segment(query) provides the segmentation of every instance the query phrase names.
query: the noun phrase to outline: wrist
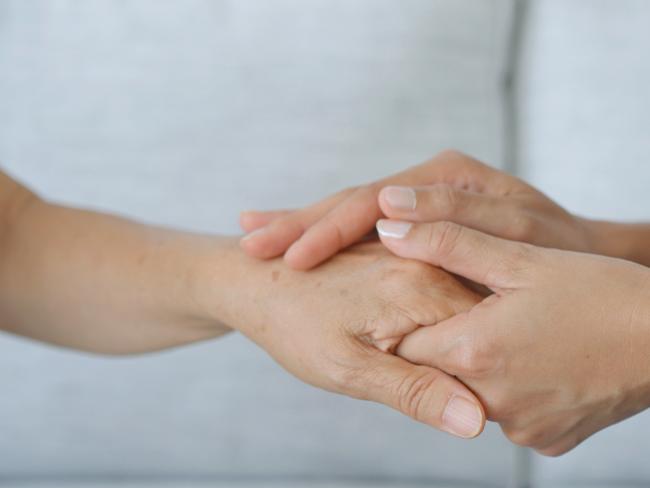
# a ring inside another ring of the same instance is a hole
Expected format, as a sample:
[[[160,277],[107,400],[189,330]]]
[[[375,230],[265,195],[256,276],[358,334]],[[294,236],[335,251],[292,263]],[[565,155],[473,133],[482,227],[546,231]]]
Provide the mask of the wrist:
[[[264,280],[265,271],[269,266],[268,262],[255,260],[245,255],[240,249],[237,238],[216,238],[210,245],[210,250],[204,255],[195,260],[191,275],[191,294],[194,314],[202,320],[226,328],[235,329],[245,333],[248,326],[258,320],[253,314],[262,314],[260,304],[260,285]]]
[[[582,219],[588,234],[592,253],[629,260],[646,266],[650,265],[650,247],[648,243],[650,239],[650,226],[643,224],[621,223],[594,220]]]
[[[2,222],[2,226],[0,226],[0,238],[4,241],[10,238],[11,233],[15,226],[21,222],[26,212],[32,207],[36,205],[47,205],[38,196],[27,188],[12,180],[7,176],[0,172],[0,211],[0,222]]]

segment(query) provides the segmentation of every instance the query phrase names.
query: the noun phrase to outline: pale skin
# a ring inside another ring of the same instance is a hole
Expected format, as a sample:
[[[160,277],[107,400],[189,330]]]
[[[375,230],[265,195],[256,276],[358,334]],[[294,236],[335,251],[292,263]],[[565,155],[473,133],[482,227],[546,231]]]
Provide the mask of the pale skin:
[[[405,337],[398,349],[399,355],[415,363],[438,367],[460,378],[477,393],[486,408],[489,418],[500,423],[505,434],[515,443],[533,448],[546,455],[562,455],[597,431],[650,407],[650,269],[632,262],[590,254],[549,249],[501,239],[449,222],[413,224],[397,220],[379,220],[378,229],[382,242],[397,255],[422,260],[487,286],[493,293],[476,306],[434,326],[422,328]]]
[[[254,232],[240,244],[248,254],[260,257],[282,255],[290,266],[306,270],[369,233],[379,217],[378,229],[382,242],[397,255],[422,260],[486,287],[486,300],[469,310],[431,327],[421,328],[406,336],[396,352],[414,363],[436,366],[463,380],[483,401],[489,417],[500,423],[506,435],[517,444],[533,448],[546,455],[564,454],[595,432],[649,407],[650,403],[650,281],[650,225],[594,221],[574,216],[528,184],[455,151],[447,151],[426,163],[386,179],[338,194],[306,209],[288,212],[245,212],[241,218],[243,228]]]
[[[531,186],[519,179],[494,169],[457,151],[450,150],[442,153],[427,162],[370,184],[348,189],[305,208],[293,211],[243,212],[240,219],[242,227],[248,234],[241,242],[242,248],[251,256],[264,259],[284,255],[285,263],[296,269],[309,269],[372,232],[378,219],[385,217],[415,221],[452,221],[499,237],[531,243],[539,246],[593,253],[635,261],[650,266],[650,224],[628,224],[590,220],[573,215]]]
[[[290,372],[311,385],[357,398],[380,402],[429,425],[463,438],[479,436],[485,423],[485,414],[479,400],[462,382],[434,367],[413,364],[393,354],[403,336],[424,325],[431,325],[473,307],[481,298],[447,273],[424,263],[395,257],[379,243],[360,245],[337,255],[325,265],[307,273],[290,270],[281,260],[257,261],[243,254],[234,238],[185,233],[141,224],[110,215],[59,206],[46,201],[0,172],[0,326],[6,331],[58,345],[103,354],[142,353],[218,337],[236,329],[257,343]]]

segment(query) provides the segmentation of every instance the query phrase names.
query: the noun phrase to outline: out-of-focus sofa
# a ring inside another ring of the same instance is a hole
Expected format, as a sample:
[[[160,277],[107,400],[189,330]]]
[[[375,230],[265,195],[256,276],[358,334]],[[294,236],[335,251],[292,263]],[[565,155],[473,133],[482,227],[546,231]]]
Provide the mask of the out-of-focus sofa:
[[[190,0],[179,2],[96,0],[3,0],[0,4],[0,160],[4,168],[46,196],[61,202],[109,210],[152,222],[206,232],[237,233],[237,212],[242,209],[300,206],[336,190],[400,170],[449,147],[458,148],[492,164],[521,174],[572,210],[586,215],[620,219],[650,218],[650,60],[645,51],[650,42],[650,3],[643,0],[401,0]],[[317,487],[379,486],[571,486],[576,483],[611,486],[624,481],[650,482],[649,446],[650,416],[641,415],[599,434],[563,458],[548,460],[514,448],[493,424],[477,441],[460,441],[416,423],[383,407],[322,392],[291,378],[262,351],[240,336],[143,357],[114,359],[88,356],[4,335],[0,337],[0,486],[173,486]]]

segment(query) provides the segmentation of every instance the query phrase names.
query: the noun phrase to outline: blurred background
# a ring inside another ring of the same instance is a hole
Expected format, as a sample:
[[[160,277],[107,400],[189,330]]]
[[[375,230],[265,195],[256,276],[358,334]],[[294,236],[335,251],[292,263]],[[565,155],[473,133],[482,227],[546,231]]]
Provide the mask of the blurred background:
[[[238,234],[237,217],[241,209],[302,206],[338,189],[393,173],[451,146],[524,177],[577,214],[621,220],[650,218],[650,57],[650,2],[643,0],[303,0],[0,0],[0,161],[5,169],[46,197],[71,204],[107,210],[150,222],[205,232]],[[4,335],[0,336],[0,486],[240,486],[244,487],[487,486],[650,486],[649,416],[643,414],[598,434],[561,459],[542,458],[513,448],[494,425],[475,442],[452,439],[380,406],[328,394],[298,382],[249,342],[238,336],[149,356],[115,359],[92,357]]]

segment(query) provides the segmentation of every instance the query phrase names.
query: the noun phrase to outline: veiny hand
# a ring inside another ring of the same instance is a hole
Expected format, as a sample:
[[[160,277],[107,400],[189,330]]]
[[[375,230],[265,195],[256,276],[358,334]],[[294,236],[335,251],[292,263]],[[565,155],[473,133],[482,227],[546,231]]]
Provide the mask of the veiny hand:
[[[470,310],[430,327],[420,328],[403,339],[397,353],[412,362],[439,368],[459,378],[475,392],[486,408],[489,419],[499,422],[506,435],[515,443],[534,448],[545,455],[557,455],[567,452],[593,433],[630,416],[650,406],[650,270],[634,263],[600,256],[542,248],[489,236],[454,223],[412,224],[403,221],[381,220],[378,224],[381,240],[396,255],[425,261],[487,286],[495,292]]]
[[[481,433],[485,420],[482,407],[472,392],[456,379],[434,368],[414,365],[392,354],[404,335],[414,331],[421,325],[433,324],[471,307],[481,299],[447,273],[423,263],[397,258],[378,243],[359,245],[339,254],[322,266],[308,272],[298,272],[285,267],[282,261],[260,262],[243,256],[246,273],[233,273],[229,317],[218,317],[218,321],[238,329],[261,346],[285,368],[303,381],[327,390],[388,405],[420,421],[458,436],[469,438]]]
[[[533,243],[537,245],[580,251],[593,251],[596,231],[590,222],[570,214],[544,195],[519,179],[494,169],[456,151],[446,151],[423,164],[371,184],[346,190],[309,207],[295,211],[245,212],[241,215],[241,225],[246,232],[252,232],[240,242],[243,249],[251,256],[264,259],[278,256],[284,253],[287,264],[296,269],[309,269],[333,255],[341,249],[361,239],[374,229],[376,221],[384,215],[390,218],[414,221],[453,221],[500,237]]]

